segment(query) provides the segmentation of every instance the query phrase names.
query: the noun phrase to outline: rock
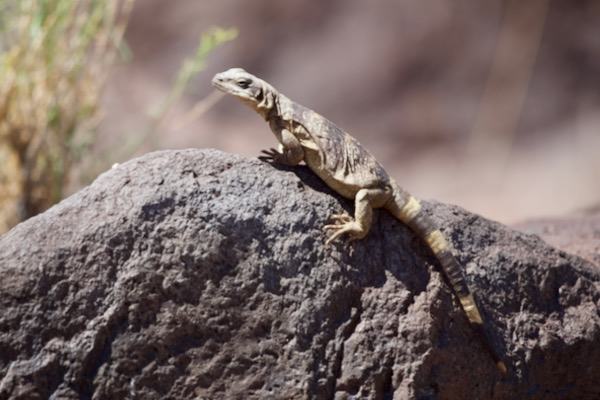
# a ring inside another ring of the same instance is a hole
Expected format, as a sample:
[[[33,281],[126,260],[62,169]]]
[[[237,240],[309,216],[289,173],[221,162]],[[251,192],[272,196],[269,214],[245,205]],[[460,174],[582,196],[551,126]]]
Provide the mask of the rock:
[[[595,210],[591,209],[586,211],[569,217],[540,219],[527,221],[514,225],[515,228],[529,233],[533,233],[539,236],[550,245],[588,260],[600,267],[600,208]]]
[[[123,164],[101,175],[94,183],[44,213],[21,224],[0,238],[0,399],[270,399],[514,399],[597,398],[600,394],[600,330],[599,326],[600,272],[592,263],[553,248],[535,236],[515,231],[453,206],[426,201],[423,206],[440,222],[478,297],[493,345],[503,355],[509,371],[503,376],[496,369],[465,318],[428,248],[407,228],[384,211],[376,211],[372,231],[364,240],[323,245],[325,236],[321,229],[332,212],[353,209],[352,202],[338,197],[305,167],[286,169],[212,150],[159,151]]]

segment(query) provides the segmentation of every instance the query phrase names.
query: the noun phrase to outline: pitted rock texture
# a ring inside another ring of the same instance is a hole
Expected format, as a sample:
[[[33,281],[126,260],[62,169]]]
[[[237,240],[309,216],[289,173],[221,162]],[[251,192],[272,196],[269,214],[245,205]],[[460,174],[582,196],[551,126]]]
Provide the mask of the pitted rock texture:
[[[439,222],[464,270],[481,306],[493,344],[510,369],[503,377],[496,369],[457,304],[429,248],[407,228],[384,211],[376,211],[372,231],[365,239],[348,243],[342,240],[325,247],[322,227],[333,212],[354,210],[352,202],[336,195],[305,167],[282,168],[213,150],[161,151],[127,162],[101,175],[93,184],[40,215],[21,224],[0,238],[0,399],[521,399],[599,398],[600,394],[600,273],[594,264],[550,247],[536,236],[520,233],[453,206],[425,201],[424,206]]]

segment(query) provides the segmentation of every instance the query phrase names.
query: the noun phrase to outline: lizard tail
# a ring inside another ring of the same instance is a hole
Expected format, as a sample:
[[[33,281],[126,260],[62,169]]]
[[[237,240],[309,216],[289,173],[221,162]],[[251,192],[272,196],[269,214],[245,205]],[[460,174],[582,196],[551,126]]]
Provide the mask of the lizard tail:
[[[413,197],[396,185],[394,204],[405,204],[401,207],[390,207],[391,213],[398,219],[409,226],[419,236],[426,242],[438,259],[449,282],[474,330],[480,338],[483,345],[502,373],[506,373],[506,366],[496,354],[492,347],[490,338],[483,326],[483,320],[470,289],[466,282],[461,266],[450,251],[449,246],[437,225],[431,218],[421,211],[421,204]]]

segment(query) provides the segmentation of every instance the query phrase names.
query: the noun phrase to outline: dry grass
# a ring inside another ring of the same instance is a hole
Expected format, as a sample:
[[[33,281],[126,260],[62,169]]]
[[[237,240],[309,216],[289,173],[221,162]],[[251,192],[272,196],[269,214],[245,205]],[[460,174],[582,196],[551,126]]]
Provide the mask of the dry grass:
[[[61,198],[69,169],[93,142],[100,117],[99,98],[110,65],[115,59],[134,0],[0,0],[1,29],[0,48],[0,171],[0,234],[19,222],[46,209]]]

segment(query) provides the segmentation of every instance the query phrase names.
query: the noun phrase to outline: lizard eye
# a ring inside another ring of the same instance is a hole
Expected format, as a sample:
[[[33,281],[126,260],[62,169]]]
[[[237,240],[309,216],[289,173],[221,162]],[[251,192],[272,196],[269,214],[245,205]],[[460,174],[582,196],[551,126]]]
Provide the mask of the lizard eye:
[[[247,89],[250,85],[252,81],[249,79],[243,78],[241,78],[236,81],[237,85],[243,89]]]

